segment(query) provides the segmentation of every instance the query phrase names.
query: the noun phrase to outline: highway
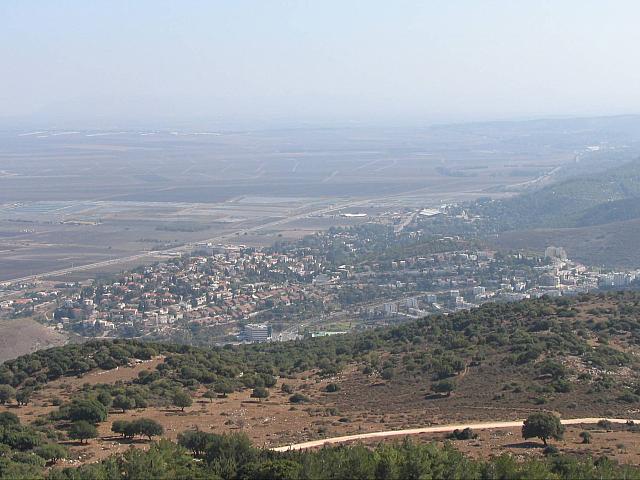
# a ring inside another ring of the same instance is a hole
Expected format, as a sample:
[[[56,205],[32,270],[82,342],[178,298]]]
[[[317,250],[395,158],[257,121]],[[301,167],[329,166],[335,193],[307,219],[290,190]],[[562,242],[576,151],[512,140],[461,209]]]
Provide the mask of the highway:
[[[377,438],[387,438],[391,437],[432,433],[443,433],[452,432],[457,429],[462,430],[466,428],[470,428],[474,430],[495,429],[522,427],[524,420],[513,421],[474,423],[434,426],[400,430],[384,431],[350,435],[328,438],[272,448],[273,451],[283,452],[293,450],[301,450],[321,447],[327,445],[332,445]],[[587,418],[565,419],[561,420],[562,425],[587,424],[595,424],[604,419],[612,423],[626,424],[630,419],[594,417]],[[632,420],[636,423],[640,420]]]

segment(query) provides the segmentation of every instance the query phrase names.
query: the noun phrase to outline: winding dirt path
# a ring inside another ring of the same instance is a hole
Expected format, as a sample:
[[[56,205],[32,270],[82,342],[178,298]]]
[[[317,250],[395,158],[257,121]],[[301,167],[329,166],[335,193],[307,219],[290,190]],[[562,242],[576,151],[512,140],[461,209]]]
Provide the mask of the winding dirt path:
[[[384,431],[350,435],[335,437],[312,441],[272,448],[272,450],[282,452],[292,450],[300,450],[321,447],[325,445],[337,444],[367,439],[430,433],[438,433],[451,432],[457,429],[471,428],[476,430],[489,429],[511,428],[522,426],[524,420],[516,421],[475,423],[435,426],[400,430]],[[560,420],[563,425],[584,424],[594,424],[604,419],[612,423],[627,423],[629,419],[594,417],[587,418],[567,419]],[[632,420],[637,424],[640,420]]]

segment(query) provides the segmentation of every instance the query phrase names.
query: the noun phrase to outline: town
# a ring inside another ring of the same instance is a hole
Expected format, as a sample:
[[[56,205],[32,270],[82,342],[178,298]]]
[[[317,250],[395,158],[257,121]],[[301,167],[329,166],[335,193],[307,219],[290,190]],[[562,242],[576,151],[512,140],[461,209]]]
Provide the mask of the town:
[[[513,301],[544,296],[574,295],[599,289],[631,287],[640,275],[639,271],[605,272],[571,261],[563,248],[549,246],[542,256],[518,252],[504,253],[473,247],[473,243],[461,238],[429,233],[425,221],[458,210],[444,207],[440,210],[408,211],[350,228],[335,228],[293,242],[266,248],[204,243],[198,244],[190,254],[171,257],[154,265],[137,268],[107,282],[93,281],[49,284],[48,289],[36,284],[9,285],[0,301],[0,315],[4,317],[31,316],[57,330],[85,338],[140,338],[177,341],[190,344],[217,344],[241,342],[294,340],[306,336],[326,335],[390,324],[437,313],[448,313],[476,307],[488,301]]]

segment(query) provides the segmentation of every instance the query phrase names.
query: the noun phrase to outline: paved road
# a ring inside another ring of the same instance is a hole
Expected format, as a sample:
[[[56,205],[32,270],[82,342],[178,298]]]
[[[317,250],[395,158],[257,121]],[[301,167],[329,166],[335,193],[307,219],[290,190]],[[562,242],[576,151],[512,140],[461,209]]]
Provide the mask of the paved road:
[[[300,450],[319,447],[326,445],[344,443],[361,440],[398,436],[422,434],[427,433],[438,433],[451,432],[457,429],[461,430],[465,428],[470,428],[475,430],[509,428],[518,427],[522,426],[524,420],[516,421],[475,423],[435,426],[401,430],[375,432],[369,433],[351,435],[329,438],[272,448],[272,450],[281,452],[292,450]],[[604,418],[600,417],[592,417],[588,418],[566,419],[561,420],[562,424],[566,425],[579,424],[595,424]],[[606,418],[613,423],[627,423],[629,419]],[[636,424],[640,420],[634,420]]]

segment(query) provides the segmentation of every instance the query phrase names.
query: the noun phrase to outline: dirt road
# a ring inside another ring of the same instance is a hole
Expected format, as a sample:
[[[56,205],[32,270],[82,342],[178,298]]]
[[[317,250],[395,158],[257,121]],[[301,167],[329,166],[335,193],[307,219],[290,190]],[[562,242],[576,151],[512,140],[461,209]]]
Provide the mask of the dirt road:
[[[518,421],[496,422],[492,422],[469,424],[446,425],[391,431],[385,431],[351,435],[329,438],[273,448],[274,451],[280,451],[299,450],[320,447],[325,445],[345,443],[347,442],[377,438],[432,433],[438,433],[451,432],[457,429],[461,430],[465,428],[470,428],[475,430],[490,429],[510,428],[522,426],[523,420]],[[565,425],[582,424],[595,424],[604,418],[590,417],[592,418],[562,419],[561,423]],[[605,420],[614,423],[627,423],[630,419],[605,418]],[[640,420],[632,420],[637,424]]]

